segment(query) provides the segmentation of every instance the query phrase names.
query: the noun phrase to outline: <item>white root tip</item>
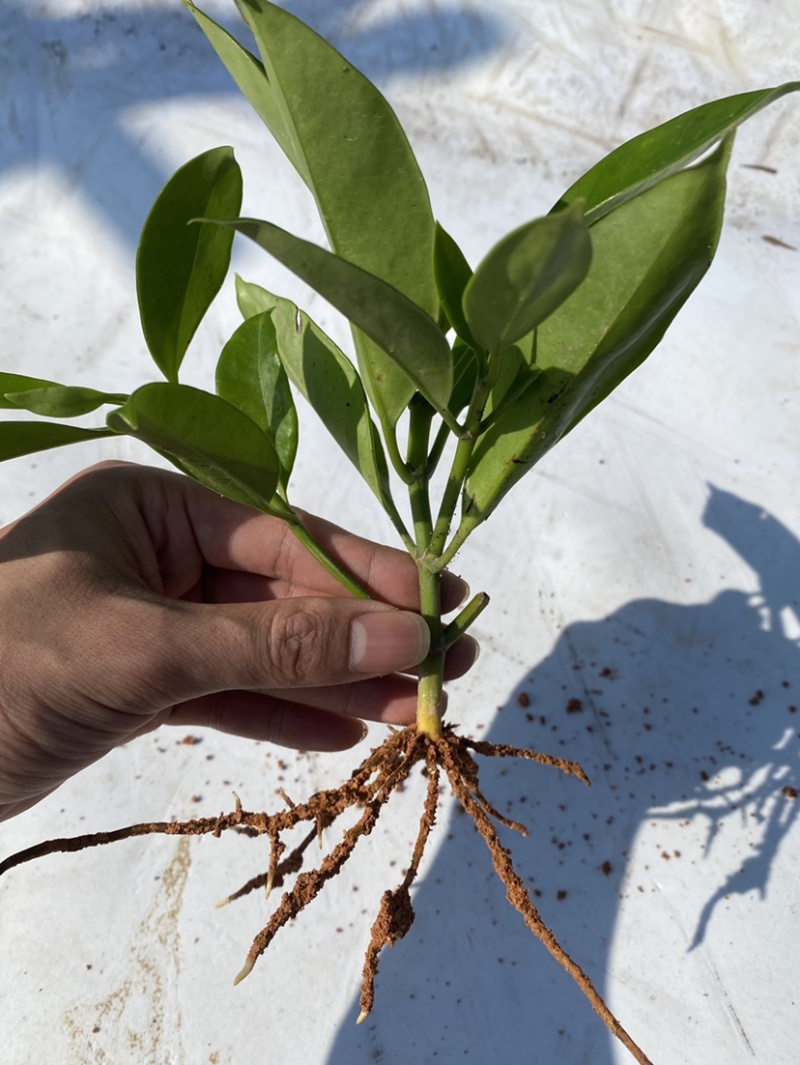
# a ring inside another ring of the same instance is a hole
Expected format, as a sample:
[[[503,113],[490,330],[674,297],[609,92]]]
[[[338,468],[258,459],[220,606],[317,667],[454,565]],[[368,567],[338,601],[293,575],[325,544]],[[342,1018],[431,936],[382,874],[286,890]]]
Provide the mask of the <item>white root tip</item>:
[[[244,965],[233,981],[234,986],[238,985],[243,980],[247,977],[254,967],[254,959],[248,956]]]
[[[362,1010],[357,1019],[355,1024],[359,1025],[369,1016],[369,1012]]]

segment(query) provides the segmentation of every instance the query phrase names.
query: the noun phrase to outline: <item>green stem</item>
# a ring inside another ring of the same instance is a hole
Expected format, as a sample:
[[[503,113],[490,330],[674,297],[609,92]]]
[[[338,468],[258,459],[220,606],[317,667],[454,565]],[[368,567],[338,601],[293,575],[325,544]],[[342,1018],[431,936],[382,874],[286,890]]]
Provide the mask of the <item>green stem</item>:
[[[432,572],[418,561],[418,570],[420,594],[420,611],[429,626],[431,637],[431,651],[419,667],[417,714],[417,727],[419,731],[433,737],[440,737],[442,728],[444,651],[441,645],[442,627],[441,616],[440,575]],[[409,489],[409,494],[415,530],[417,560],[426,557],[429,552],[433,528],[429,491],[428,446],[434,410],[421,396],[415,396],[410,405],[408,451],[408,465],[415,478]]]
[[[461,437],[466,429],[459,423],[457,418],[449,411],[441,408],[438,412],[443,421],[451,432],[457,437]]]
[[[449,545],[438,556],[428,561],[428,567],[433,572],[440,572],[448,566],[478,523],[473,520],[462,520]]]
[[[408,459],[407,466],[411,473],[412,479],[409,489],[409,494],[416,541],[416,552],[418,557],[425,553],[430,543],[432,526],[429,491],[428,444],[434,411],[430,405],[417,393],[412,400],[409,409]]]
[[[474,446],[475,441],[474,437],[465,437],[459,441],[445,488],[430,545],[430,555],[434,558],[440,554],[444,547],[463,485]]]
[[[284,501],[278,502],[279,497],[275,497],[272,502],[272,512],[283,520],[289,527],[294,535],[314,559],[320,563],[325,569],[330,574],[353,596],[360,599],[372,599],[370,595],[354,577],[315,540],[306,528],[294,510]]]
[[[475,595],[462,610],[443,630],[441,636],[441,647],[445,651],[461,637],[477,619],[490,602],[490,598],[487,593],[482,592]]]
[[[398,447],[395,426],[391,425],[381,416],[381,425],[390,461],[396,473],[403,483],[410,486],[413,482],[413,475],[407,464],[403,460]]]
[[[442,422],[436,435],[428,457],[428,461],[427,465],[429,476],[432,476],[437,466],[446,445],[448,439],[451,434],[451,430],[447,424]]]
[[[499,373],[499,358],[489,358],[487,373],[476,381],[465,423],[465,427],[458,444],[446,485],[430,545],[430,555],[435,559],[442,553],[464,483],[475,444],[481,428],[481,419],[490,393]]]
[[[444,660],[444,651],[442,647],[441,602],[440,590],[441,575],[433,573],[425,566],[419,564],[420,602],[421,613],[430,627],[432,651],[419,667],[417,714],[417,730],[437,739],[442,732]]]

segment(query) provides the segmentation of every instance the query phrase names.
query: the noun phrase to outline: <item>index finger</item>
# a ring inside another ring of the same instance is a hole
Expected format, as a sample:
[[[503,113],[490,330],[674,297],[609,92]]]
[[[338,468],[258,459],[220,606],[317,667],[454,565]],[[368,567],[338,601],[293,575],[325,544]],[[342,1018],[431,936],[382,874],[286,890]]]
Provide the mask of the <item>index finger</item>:
[[[197,546],[206,562],[217,569],[232,570],[267,578],[272,582],[274,595],[342,595],[342,585],[304,548],[283,520],[220,497],[185,477],[165,471],[164,476],[180,481],[181,493]],[[406,551],[384,546],[353,534],[322,518],[298,511],[298,516],[316,541],[361,584],[371,597],[391,603],[403,609],[419,609],[419,584],[416,564]],[[444,573],[442,584],[443,612],[451,611],[462,602],[469,590],[465,582],[454,574]]]

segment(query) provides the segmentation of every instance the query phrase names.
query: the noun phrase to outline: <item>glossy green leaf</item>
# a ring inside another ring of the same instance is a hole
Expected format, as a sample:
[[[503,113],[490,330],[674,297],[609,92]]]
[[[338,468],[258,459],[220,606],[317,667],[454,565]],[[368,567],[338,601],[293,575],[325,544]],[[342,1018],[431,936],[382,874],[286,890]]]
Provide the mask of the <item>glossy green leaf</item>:
[[[90,388],[52,384],[40,386],[17,391],[8,391],[0,400],[0,406],[4,406],[27,410],[46,417],[68,418],[75,417],[91,412],[106,404],[120,404],[126,401],[126,395],[104,393]],[[2,378],[10,375],[0,375],[0,388],[3,387]]]
[[[202,11],[190,0],[183,0],[240,91],[263,121],[278,144],[305,180],[303,160],[296,157],[266,71],[262,63],[227,31]]]
[[[56,382],[45,379],[41,379],[14,373],[0,373],[0,409],[19,409],[18,404],[12,400],[8,399],[6,394],[53,387],[59,387]]]
[[[451,350],[439,327],[425,312],[390,285],[350,262],[314,244],[301,239],[267,222],[251,219],[240,219],[220,224],[241,232],[267,251],[313,288],[383,349],[413,385],[439,410],[446,408],[452,390],[453,372]]]
[[[84,428],[57,423],[37,421],[8,421],[0,423],[0,461],[6,460],[41,451],[69,444],[95,440],[113,435],[110,430]]]
[[[574,203],[579,198],[584,200],[587,222],[591,225],[604,215],[696,160],[722,138],[751,116],[786,94],[800,90],[800,82],[794,81],[780,86],[731,96],[701,105],[633,138],[613,151],[594,166],[567,190],[555,209]]]
[[[679,310],[707,270],[715,252],[722,220],[725,186],[724,177],[731,146],[729,137],[713,155],[693,168],[675,175],[604,217],[593,228],[594,259],[588,277],[569,301],[539,327],[536,362],[540,375],[477,440],[465,492],[464,525],[467,530],[485,519],[505,494],[533,465],[650,354]]]
[[[192,337],[225,278],[230,262],[232,234],[224,228],[189,224],[190,220],[207,215],[219,218],[236,218],[241,208],[242,186],[241,172],[230,148],[222,147],[203,153],[179,169],[159,195],[144,225],[136,258],[136,280],[143,334],[153,359],[168,381],[177,381],[179,368]]]
[[[277,352],[275,329],[269,311],[248,318],[239,327],[222,350],[216,369],[216,390],[218,395],[240,409],[271,438],[280,462],[282,488],[286,488],[293,467],[298,445],[298,419],[287,375]]]
[[[278,353],[291,380],[311,405],[335,440],[390,515],[398,514],[391,496],[386,460],[380,437],[372,420],[360,378],[349,360],[323,331],[290,301],[274,295],[259,286],[245,282],[237,276],[237,295],[240,309],[246,317],[270,312],[274,326]]]
[[[583,203],[579,201],[569,208],[530,222],[507,235],[494,246],[479,265],[464,291],[463,302],[464,314],[475,338],[490,352],[497,353],[529,334],[572,294],[588,273],[592,255],[591,243],[583,216]]]
[[[245,414],[222,398],[186,385],[159,382],[145,385],[132,394],[126,404],[108,416],[107,424],[113,431],[131,436],[148,445],[194,479],[228,498],[268,512],[278,484],[280,465],[270,438]]]
[[[464,292],[472,276],[473,272],[461,250],[454,240],[440,224],[436,222],[434,249],[434,275],[442,307],[450,325],[457,335],[473,347],[478,347],[463,312],[462,303]]]
[[[434,225],[427,188],[405,134],[389,104],[375,86],[314,31],[286,11],[264,0],[238,0],[237,6],[254,35],[291,144],[290,157],[313,193],[334,253],[387,282],[435,319],[438,315],[438,299],[433,274]],[[394,424],[406,407],[414,390],[407,377],[369,336],[353,330],[361,373],[370,399],[383,418]]]

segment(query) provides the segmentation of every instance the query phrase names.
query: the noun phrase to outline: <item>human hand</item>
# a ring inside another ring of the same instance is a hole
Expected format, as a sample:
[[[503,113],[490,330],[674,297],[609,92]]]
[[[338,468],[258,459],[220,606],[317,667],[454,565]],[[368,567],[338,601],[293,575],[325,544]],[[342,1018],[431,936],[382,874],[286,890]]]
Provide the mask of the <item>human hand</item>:
[[[332,751],[349,747],[363,738],[362,718],[404,725],[415,719],[415,681],[399,674],[416,666],[427,654],[430,633],[418,613],[417,570],[406,552],[378,546],[316,518],[305,522],[317,540],[377,598],[355,600],[310,556],[281,521],[222,498],[178,474],[130,464],[106,463],[79,474],[27,515],[0,532],[0,818],[12,816],[40,800],[70,776],[124,742],[163,724],[206,726],[291,747]],[[476,644],[466,636],[448,653],[448,675],[463,673],[475,658]],[[467,592],[461,579],[446,574],[442,589],[447,608],[454,608]]]

